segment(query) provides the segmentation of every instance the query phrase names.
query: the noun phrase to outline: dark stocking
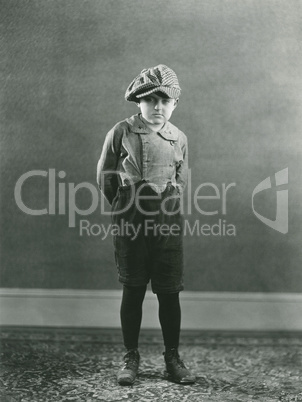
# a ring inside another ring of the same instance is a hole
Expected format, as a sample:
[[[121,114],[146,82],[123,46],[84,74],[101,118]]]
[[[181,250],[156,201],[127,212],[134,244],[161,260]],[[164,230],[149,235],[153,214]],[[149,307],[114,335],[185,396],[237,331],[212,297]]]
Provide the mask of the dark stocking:
[[[165,347],[167,351],[167,349],[178,348],[179,344],[180,329],[181,317],[181,312],[179,300],[179,293],[173,293],[171,294],[156,294],[159,302],[159,318],[162,330]]]
[[[124,343],[126,349],[134,349],[138,347],[138,341],[142,317],[142,305],[146,291],[146,286],[137,286],[139,287],[132,286],[132,287],[124,285],[123,290],[123,294],[120,312],[121,321]]]

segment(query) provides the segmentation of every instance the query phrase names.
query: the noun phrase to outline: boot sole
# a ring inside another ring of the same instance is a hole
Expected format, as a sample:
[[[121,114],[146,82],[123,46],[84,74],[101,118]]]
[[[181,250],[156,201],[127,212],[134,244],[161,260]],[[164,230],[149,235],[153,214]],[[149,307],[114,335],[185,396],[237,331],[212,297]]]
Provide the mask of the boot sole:
[[[118,384],[122,386],[129,386],[133,385],[135,380],[131,382],[130,381],[126,381],[120,380],[122,381],[118,381]]]
[[[191,385],[195,383],[196,381],[196,379],[185,379],[179,380],[175,378],[169,373],[166,371],[164,371],[164,378],[169,381],[175,383],[185,385]]]
[[[128,386],[133,385],[133,384],[135,381],[137,377],[137,375],[136,374],[134,378],[133,379],[133,380],[128,379],[124,378],[120,378],[120,380],[117,376],[117,381],[119,385],[127,386],[128,384]]]

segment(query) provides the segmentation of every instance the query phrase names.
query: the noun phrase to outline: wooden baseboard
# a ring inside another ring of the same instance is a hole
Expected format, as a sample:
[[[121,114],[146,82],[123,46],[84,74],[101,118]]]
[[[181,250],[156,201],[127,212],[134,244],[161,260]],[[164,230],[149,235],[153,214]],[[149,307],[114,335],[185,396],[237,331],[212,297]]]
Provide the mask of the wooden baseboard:
[[[181,291],[182,329],[205,330],[263,331],[302,331],[302,294],[292,293],[258,293],[224,292],[197,292]],[[121,296],[121,290],[88,290],[0,288],[0,325],[15,326],[84,327],[115,328],[120,327],[119,311]],[[158,303],[155,295],[147,291],[144,306],[142,328],[159,329],[158,314]]]

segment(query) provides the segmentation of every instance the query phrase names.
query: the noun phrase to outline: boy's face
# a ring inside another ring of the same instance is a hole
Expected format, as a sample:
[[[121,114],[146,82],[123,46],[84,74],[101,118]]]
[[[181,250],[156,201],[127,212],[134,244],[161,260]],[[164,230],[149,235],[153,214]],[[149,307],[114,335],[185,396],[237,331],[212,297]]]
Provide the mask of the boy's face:
[[[150,125],[159,126],[163,126],[170,118],[173,112],[177,105],[178,100],[169,98],[165,98],[155,93],[146,96],[140,99],[140,103],[138,105],[141,111],[143,117]]]

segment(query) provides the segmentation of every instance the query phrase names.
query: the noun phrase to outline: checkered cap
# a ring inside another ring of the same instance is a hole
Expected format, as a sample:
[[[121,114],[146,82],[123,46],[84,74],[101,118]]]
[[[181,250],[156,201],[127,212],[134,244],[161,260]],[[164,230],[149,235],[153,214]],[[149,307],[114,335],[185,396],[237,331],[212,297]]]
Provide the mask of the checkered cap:
[[[177,99],[180,95],[181,89],[176,75],[174,71],[165,65],[161,64],[147,69],[143,69],[139,75],[132,81],[127,89],[125,95],[125,100],[130,101],[138,102],[140,98],[141,98],[155,92],[161,92],[165,94],[170,98]]]

